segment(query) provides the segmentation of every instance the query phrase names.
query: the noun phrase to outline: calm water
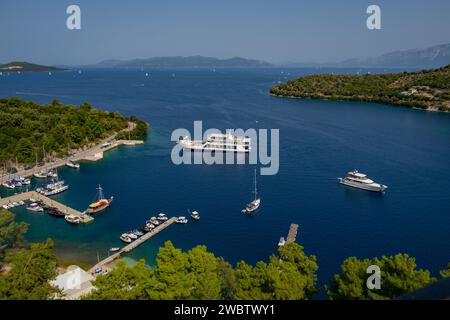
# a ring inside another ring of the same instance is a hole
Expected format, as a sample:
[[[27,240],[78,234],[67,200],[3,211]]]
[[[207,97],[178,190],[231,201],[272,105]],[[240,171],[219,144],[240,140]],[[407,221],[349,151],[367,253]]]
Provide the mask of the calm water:
[[[318,256],[320,284],[327,283],[347,256],[369,257],[405,252],[417,258],[419,266],[429,268],[436,274],[450,261],[450,115],[363,103],[293,100],[270,97],[268,92],[270,85],[311,71],[266,69],[260,70],[216,70],[91,71],[55,73],[51,76],[45,73],[0,75],[0,97],[16,96],[46,104],[55,98],[67,104],[78,104],[87,101],[99,108],[137,116],[151,123],[152,127],[145,146],[125,147],[107,153],[104,160],[97,163],[83,163],[80,172],[64,168],[59,172],[70,185],[70,190],[55,198],[82,211],[95,196],[97,183],[102,183],[107,194],[116,196],[113,205],[105,214],[98,216],[92,225],[72,226],[50,216],[29,213],[22,209],[15,210],[19,219],[31,223],[28,239],[35,241],[53,238],[59,253],[66,259],[75,259],[94,264],[98,255],[105,258],[108,248],[121,245],[120,234],[138,226],[155,213],[164,212],[170,215],[187,215],[188,208],[202,212],[202,222],[172,226],[129,255],[131,259],[145,258],[149,264],[153,264],[158,247],[170,238],[176,246],[186,250],[198,244],[206,244],[211,251],[233,263],[243,259],[252,263],[265,258],[276,251],[279,238],[286,235],[291,222],[300,224],[298,240],[308,253]],[[259,177],[259,187],[263,201],[259,214],[249,217],[239,212],[251,196],[253,166],[174,166],[170,159],[171,148],[170,133],[177,128],[192,128],[194,120],[202,120],[206,128],[280,128],[280,170],[278,175]],[[336,179],[355,167],[390,187],[385,196],[347,188],[337,184]]]

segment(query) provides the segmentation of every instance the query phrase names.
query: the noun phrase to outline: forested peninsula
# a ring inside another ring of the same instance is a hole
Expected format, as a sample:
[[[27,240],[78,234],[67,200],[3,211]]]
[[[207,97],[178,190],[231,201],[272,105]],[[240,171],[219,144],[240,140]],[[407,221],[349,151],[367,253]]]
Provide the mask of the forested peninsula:
[[[125,117],[118,113],[98,110],[94,108],[87,102],[78,107],[73,105],[65,105],[54,99],[50,104],[40,105],[30,101],[26,101],[18,98],[10,98],[8,99],[0,99],[0,163],[4,165],[21,164],[34,164],[38,161],[48,161],[55,157],[62,157],[87,147],[117,133],[116,139],[134,139],[142,137],[146,134],[149,125],[135,117]],[[127,131],[131,122],[134,126]]]
[[[382,103],[434,111],[450,112],[450,65],[441,68],[416,72],[411,72],[383,74],[345,75],[327,74],[306,76],[280,84],[271,88],[270,93],[275,96],[295,98],[360,101]]]

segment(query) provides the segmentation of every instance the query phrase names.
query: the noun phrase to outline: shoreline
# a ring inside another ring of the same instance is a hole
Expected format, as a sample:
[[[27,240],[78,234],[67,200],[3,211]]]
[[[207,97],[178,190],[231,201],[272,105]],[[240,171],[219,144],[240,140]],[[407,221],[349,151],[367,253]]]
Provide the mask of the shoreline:
[[[388,106],[393,107],[401,107],[410,109],[415,110],[433,112],[437,113],[450,114],[450,111],[444,111],[437,109],[431,109],[429,108],[425,109],[411,106],[404,104],[396,104],[388,103],[381,101],[371,101],[361,100],[349,98],[342,98],[334,99],[330,97],[326,98],[310,97],[301,97],[284,95],[280,95],[269,93],[269,96],[279,98],[305,100],[329,101],[342,102],[353,102],[366,103],[379,104]]]
[[[132,122],[129,122],[129,126],[121,131],[117,132],[93,145],[85,150],[78,151],[70,157],[59,159],[53,162],[47,162],[41,166],[35,166],[30,169],[20,169],[15,173],[8,173],[0,175],[0,185],[15,176],[30,177],[44,169],[48,170],[52,170],[66,165],[67,161],[72,161],[76,162],[81,161],[97,161],[103,159],[103,153],[122,145],[131,145],[144,144],[144,140],[118,140],[114,141],[117,136],[120,132],[130,132],[136,128],[136,123]],[[103,145],[108,144],[107,147]]]

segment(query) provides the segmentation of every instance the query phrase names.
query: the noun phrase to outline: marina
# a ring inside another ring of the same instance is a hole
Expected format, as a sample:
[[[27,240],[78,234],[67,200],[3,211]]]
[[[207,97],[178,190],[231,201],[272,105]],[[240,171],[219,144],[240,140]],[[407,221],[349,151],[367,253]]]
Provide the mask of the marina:
[[[130,243],[121,249],[117,250],[119,248],[111,248],[110,251],[116,252],[105,259],[99,262],[90,269],[88,273],[95,274],[97,269],[102,269],[116,260],[122,257],[123,254],[129,253],[133,250],[165,229],[175,223],[178,218],[176,217],[172,217],[152,230],[142,236],[134,241]]]
[[[90,223],[95,219],[90,216],[72,208],[56,201],[45,196],[35,191],[30,191],[8,197],[0,199],[0,207],[7,205],[10,203],[24,201],[28,201],[32,199],[36,201],[41,201],[47,205],[55,208],[69,216],[77,217],[81,223],[86,223],[84,224]]]
[[[65,166],[72,167],[78,167],[76,164],[81,161],[97,161],[103,159],[104,153],[108,151],[123,145],[129,146],[140,145],[144,144],[144,141],[140,140],[114,140],[116,134],[106,139],[102,140],[102,142],[93,147],[78,153],[70,158],[69,160],[65,159],[58,159],[53,162],[46,163],[45,168],[37,166],[30,169],[23,169],[13,174],[5,174],[0,177],[0,184],[10,189],[14,189],[14,184],[9,183],[17,177],[25,178],[34,176],[36,178],[47,178],[52,170]],[[128,130],[132,130],[133,126],[130,124]],[[55,173],[51,173],[51,177],[55,177]],[[104,146],[105,142],[108,145]],[[66,165],[71,162],[71,165]]]

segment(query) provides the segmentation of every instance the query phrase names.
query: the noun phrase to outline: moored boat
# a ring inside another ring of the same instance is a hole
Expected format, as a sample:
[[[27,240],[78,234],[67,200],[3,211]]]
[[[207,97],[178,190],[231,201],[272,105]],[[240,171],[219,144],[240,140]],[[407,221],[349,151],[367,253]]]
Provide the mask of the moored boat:
[[[157,219],[161,221],[167,221],[169,218],[165,215],[167,214],[161,213],[159,213]]]
[[[133,240],[139,239],[138,238],[138,236],[133,232],[131,231],[127,233],[128,237]]]
[[[70,160],[66,162],[66,166],[71,168],[78,169],[80,168],[80,164]]]
[[[38,179],[46,179],[48,176],[48,172],[44,170],[41,170],[41,171],[34,173],[33,176]]]
[[[98,191],[98,200],[93,203],[91,203],[86,211],[86,213],[91,214],[100,212],[104,210],[109,207],[109,206],[113,200],[113,197],[108,198],[110,199],[105,199],[102,187],[99,185],[97,189]]]
[[[66,221],[70,224],[81,224],[82,222],[82,221],[78,216],[72,215],[67,215],[64,217]]]
[[[132,241],[132,240],[129,235],[130,234],[125,233],[120,236],[120,240],[126,243],[131,243]]]
[[[40,204],[35,203],[31,203],[27,208],[27,210],[35,212],[42,212],[45,210],[40,206],[38,205]]]
[[[65,217],[66,213],[65,213],[54,207],[51,207],[47,209],[47,213],[50,215],[57,217]]]
[[[175,222],[179,224],[187,224],[188,222],[187,218],[183,216],[180,216],[180,218],[179,216]]]
[[[1,185],[4,187],[10,189],[15,189],[16,187],[16,185],[12,183],[12,181],[10,180],[5,182]]]

